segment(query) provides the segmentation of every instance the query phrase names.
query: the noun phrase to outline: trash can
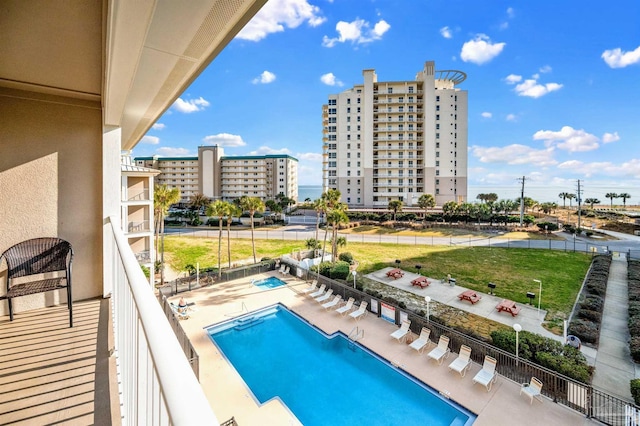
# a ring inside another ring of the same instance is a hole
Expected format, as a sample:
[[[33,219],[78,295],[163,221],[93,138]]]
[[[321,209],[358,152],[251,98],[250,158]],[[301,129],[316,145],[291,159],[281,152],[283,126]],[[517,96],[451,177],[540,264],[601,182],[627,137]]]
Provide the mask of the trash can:
[[[566,344],[568,345],[576,348],[579,349],[581,348],[581,343],[580,339],[576,336],[572,335],[568,335],[567,338]]]

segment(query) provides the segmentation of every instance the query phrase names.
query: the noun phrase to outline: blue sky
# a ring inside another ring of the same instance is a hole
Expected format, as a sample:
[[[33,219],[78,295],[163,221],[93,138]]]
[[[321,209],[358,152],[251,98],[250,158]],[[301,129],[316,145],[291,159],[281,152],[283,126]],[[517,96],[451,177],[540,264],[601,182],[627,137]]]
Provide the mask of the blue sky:
[[[227,155],[289,154],[299,159],[299,184],[321,185],[322,124],[320,111],[328,96],[362,83],[362,69],[375,69],[380,81],[412,80],[427,60],[435,60],[437,70],[454,69],[467,73],[467,79],[457,87],[469,91],[469,202],[479,193],[496,192],[502,199],[520,196],[521,178],[525,176],[525,195],[540,201],[560,201],[558,192],[575,192],[580,179],[584,198],[595,197],[606,203],[605,192],[631,193],[628,204],[640,204],[640,1],[632,0],[607,2],[559,1],[373,0],[270,0],[264,7],[163,116],[134,149],[134,155],[195,156],[199,145],[220,144]]]

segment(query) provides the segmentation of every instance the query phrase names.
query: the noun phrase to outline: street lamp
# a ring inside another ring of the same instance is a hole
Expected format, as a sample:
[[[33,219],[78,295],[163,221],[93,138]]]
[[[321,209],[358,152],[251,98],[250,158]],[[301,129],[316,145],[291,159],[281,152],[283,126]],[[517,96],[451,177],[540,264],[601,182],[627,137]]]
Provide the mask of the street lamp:
[[[356,279],[357,271],[355,270],[352,271],[353,277],[353,286],[355,290],[356,287]]]
[[[427,304],[427,320],[429,323],[430,315],[430,307],[431,297],[429,296],[425,296],[425,300]]]
[[[540,319],[540,311],[541,295],[542,285],[541,280],[537,279],[534,279],[533,281],[538,283],[539,284],[538,307],[538,319]]]
[[[516,334],[516,362],[518,365],[519,353],[519,333],[522,329],[521,325],[517,323],[513,325],[513,329],[515,330]]]

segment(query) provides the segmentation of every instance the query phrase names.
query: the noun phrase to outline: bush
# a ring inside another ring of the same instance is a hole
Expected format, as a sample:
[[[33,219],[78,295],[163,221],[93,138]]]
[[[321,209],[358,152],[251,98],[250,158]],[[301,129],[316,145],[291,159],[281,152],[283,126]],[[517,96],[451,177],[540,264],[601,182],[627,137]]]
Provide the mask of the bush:
[[[597,311],[586,309],[580,309],[577,313],[578,318],[581,318],[589,320],[594,322],[597,323],[601,322],[602,314],[598,311]]]
[[[150,269],[147,267],[143,265],[140,265],[141,268],[146,278],[150,278]]]
[[[554,231],[558,230],[558,228],[557,224],[550,222],[541,222],[536,224],[536,226],[541,230],[545,230],[545,227],[547,231]]]
[[[632,336],[630,340],[630,352],[631,356],[636,363],[640,363],[640,336]]]
[[[322,262],[320,265],[311,267],[311,270],[315,272],[319,269],[319,273],[324,276],[334,279],[340,279],[345,280],[349,275],[349,263],[343,261],[339,261],[334,264],[330,262]]]
[[[344,252],[339,254],[339,260],[342,261],[349,263],[350,265],[353,264],[353,255],[349,252]]]
[[[630,382],[630,389],[636,405],[640,405],[640,379],[636,378],[637,379],[632,379]]]
[[[588,296],[581,304],[581,309],[594,311],[598,312],[602,312],[604,304],[603,298],[596,296]]]
[[[579,318],[571,322],[569,328],[569,333],[578,337],[582,342],[595,344],[598,340],[599,334],[599,324],[587,319]]]

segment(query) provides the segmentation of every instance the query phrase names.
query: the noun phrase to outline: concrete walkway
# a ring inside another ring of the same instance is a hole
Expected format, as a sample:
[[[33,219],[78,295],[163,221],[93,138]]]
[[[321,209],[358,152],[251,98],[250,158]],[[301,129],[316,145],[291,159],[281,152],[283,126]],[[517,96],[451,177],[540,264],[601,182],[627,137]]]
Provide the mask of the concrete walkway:
[[[627,272],[627,261],[624,253],[614,253],[609,274],[601,327],[599,343],[595,363],[595,371],[592,383],[594,387],[601,389],[615,396],[632,401],[629,384],[630,380],[640,376],[635,372],[638,368],[631,358],[628,343],[630,337],[628,329],[628,295]]]

